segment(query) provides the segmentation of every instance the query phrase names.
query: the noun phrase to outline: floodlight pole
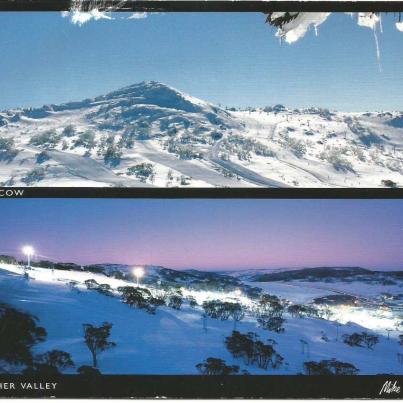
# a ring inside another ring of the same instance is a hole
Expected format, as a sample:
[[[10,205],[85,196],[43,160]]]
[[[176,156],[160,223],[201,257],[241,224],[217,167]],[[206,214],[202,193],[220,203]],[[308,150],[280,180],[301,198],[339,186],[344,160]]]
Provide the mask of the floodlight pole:
[[[336,341],[338,341],[339,335],[339,328],[341,325],[340,323],[336,322]]]
[[[31,266],[31,258],[34,253],[34,250],[32,246],[27,245],[25,246],[24,246],[22,250],[23,254],[27,256],[27,267],[30,268]]]
[[[133,274],[136,279],[137,289],[139,286],[139,280],[144,274],[144,269],[141,267],[135,267],[133,271]]]
[[[206,333],[207,331],[207,314],[205,313],[202,314],[203,325],[203,329]]]

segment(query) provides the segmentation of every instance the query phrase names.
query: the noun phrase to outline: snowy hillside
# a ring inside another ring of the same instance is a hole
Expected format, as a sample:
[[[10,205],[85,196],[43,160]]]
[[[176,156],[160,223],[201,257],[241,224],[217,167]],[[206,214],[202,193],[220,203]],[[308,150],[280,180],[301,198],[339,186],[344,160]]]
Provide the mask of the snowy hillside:
[[[386,330],[398,319],[393,311],[383,312],[373,311],[363,305],[357,306],[357,312],[347,313],[348,305],[311,305],[315,298],[329,295],[329,291],[295,286],[285,295],[286,283],[259,283],[267,292],[286,299],[277,300],[286,306],[298,303],[308,307],[315,307],[320,310],[329,306],[331,311],[324,315],[292,315],[284,311],[283,331],[266,330],[258,323],[261,293],[252,293],[250,286],[237,282],[233,283],[225,276],[195,271],[177,273],[178,283],[171,272],[169,287],[161,287],[166,278],[162,272],[163,268],[151,267],[145,269],[145,276],[158,277],[159,281],[150,285],[140,284],[156,298],[163,298],[164,293],[180,293],[183,302],[179,309],[166,305],[159,306],[153,314],[145,309],[131,307],[124,303],[118,287],[135,286],[132,278],[117,278],[116,271],[128,275],[127,266],[112,265],[114,276],[110,275],[111,265],[104,266],[108,275],[82,270],[60,270],[36,267],[29,268],[16,264],[0,263],[0,303],[36,316],[47,332],[46,341],[37,344],[34,348],[36,354],[55,349],[69,352],[76,366],[65,370],[73,374],[80,365],[91,365],[90,354],[84,343],[82,324],[89,323],[97,326],[106,321],[112,323],[111,340],[117,345],[99,355],[99,369],[106,374],[199,374],[196,365],[211,357],[223,359],[229,365],[236,365],[252,374],[290,374],[303,373],[303,362],[333,359],[353,364],[363,374],[389,373],[402,374],[402,367],[397,356],[402,349],[398,343],[399,331],[393,328],[388,339]],[[225,345],[225,338],[231,335],[235,326],[242,335],[254,331],[263,342],[268,342],[284,359],[278,366],[265,369],[235,357]],[[237,302],[243,306],[245,315],[237,324],[230,318],[220,320],[205,316],[203,320],[204,303],[212,300],[223,302]],[[351,346],[342,341],[342,335],[365,331],[379,336],[379,342],[371,348]],[[208,289],[203,289],[200,284],[189,282],[189,276],[211,279]],[[13,372],[19,369],[0,360],[0,370]],[[365,313],[367,321],[360,325],[351,322],[355,318],[360,319]],[[84,281],[94,279],[98,287],[89,287]],[[378,293],[384,290],[379,286]]]
[[[129,187],[146,186],[169,187],[249,187],[253,186],[276,187],[393,187],[403,185],[403,112],[361,113],[333,112],[318,108],[292,110],[280,105],[260,109],[236,110],[217,107],[158,82],[143,82],[91,99],[59,105],[47,105],[40,108],[11,110],[0,112],[0,183],[5,186],[108,186]]]

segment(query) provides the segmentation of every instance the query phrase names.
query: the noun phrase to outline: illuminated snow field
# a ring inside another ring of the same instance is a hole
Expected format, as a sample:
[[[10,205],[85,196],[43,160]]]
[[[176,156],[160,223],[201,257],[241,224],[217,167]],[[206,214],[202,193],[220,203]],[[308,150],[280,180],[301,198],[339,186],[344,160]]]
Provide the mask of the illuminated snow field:
[[[238,288],[231,291],[191,291],[180,276],[182,272],[171,271],[184,298],[182,308],[177,310],[164,306],[158,308],[154,316],[143,310],[127,306],[120,300],[117,288],[125,285],[136,286],[136,279],[134,275],[124,280],[86,271],[68,270],[54,270],[47,268],[28,268],[17,265],[0,263],[0,301],[16,308],[37,316],[40,325],[46,328],[48,335],[47,340],[34,348],[37,353],[57,349],[70,353],[77,367],[90,364],[90,355],[83,341],[82,323],[100,324],[105,321],[113,323],[111,338],[118,346],[99,354],[99,369],[106,374],[197,374],[196,365],[209,357],[221,358],[231,365],[237,365],[252,374],[295,374],[303,372],[303,362],[313,360],[317,361],[332,358],[353,364],[360,370],[359,374],[402,373],[402,365],[397,358],[401,348],[398,343],[398,337],[402,332],[401,323],[401,299],[389,304],[379,298],[383,295],[402,295],[402,282],[387,286],[379,285],[366,287],[363,283],[334,282],[330,285],[325,283],[297,281],[281,282],[255,282],[248,280],[238,282]],[[234,330],[234,323],[231,319],[222,321],[210,317],[203,321],[201,303],[212,299],[242,303],[247,314],[235,327],[241,333],[256,332],[262,340],[275,339],[276,349],[284,358],[284,363],[279,368],[266,370],[245,364],[243,360],[234,358],[225,347],[224,340]],[[362,291],[357,298],[362,298],[363,303],[358,307],[332,306],[328,318],[294,318],[285,312],[284,333],[277,333],[260,328],[253,313],[257,303],[246,295],[246,286],[262,288],[264,292],[276,295],[289,303],[310,303],[316,298],[344,292],[354,296],[354,292]],[[141,287],[145,287],[155,296],[160,295],[161,267],[146,267],[136,274]],[[342,335],[364,331],[379,335],[379,342],[371,349],[360,347],[351,347],[342,341]],[[110,284],[113,295],[107,296],[86,288],[83,281],[94,278],[99,284]],[[113,269],[129,275],[134,272],[126,266],[114,265]],[[188,300],[190,296],[194,297],[199,305],[191,307]],[[310,347],[302,352],[302,340]],[[3,369],[13,372],[13,367],[3,365]],[[68,285],[72,281],[78,282],[73,289]],[[75,368],[66,371],[75,373]]]

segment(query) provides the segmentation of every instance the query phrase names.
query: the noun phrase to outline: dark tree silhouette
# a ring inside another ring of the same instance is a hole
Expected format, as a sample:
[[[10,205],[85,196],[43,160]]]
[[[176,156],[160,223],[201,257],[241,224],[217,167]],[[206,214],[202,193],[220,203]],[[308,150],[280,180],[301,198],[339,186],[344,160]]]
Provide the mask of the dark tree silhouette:
[[[85,280],[84,282],[88,290],[89,289],[96,289],[99,285],[96,280],[92,279],[87,279],[89,280]]]
[[[174,309],[179,310],[181,309],[182,301],[183,303],[183,298],[179,295],[173,295],[169,297],[169,299],[168,306]]]
[[[365,332],[360,333],[345,334],[341,337],[343,337],[344,344],[345,343],[353,347],[367,347],[368,349],[372,349],[374,345],[376,345],[379,341],[379,337],[375,335]]]
[[[233,318],[234,322],[234,330],[236,330],[236,327],[237,323],[241,321],[245,316],[245,314],[241,304],[238,303],[234,303],[231,308],[231,317]]]
[[[144,309],[150,314],[154,314],[158,306],[161,306],[165,304],[165,301],[160,298],[153,297],[151,293],[148,289],[139,287],[123,286],[125,287],[119,287],[118,290],[121,294],[122,300],[123,302],[131,307],[135,308]]]
[[[357,375],[359,371],[355,366],[349,363],[343,362],[338,361],[334,359],[329,360],[321,360],[320,362],[310,361],[304,363],[304,370],[305,374],[310,375]]]
[[[217,358],[209,357],[202,363],[197,364],[196,367],[202,375],[234,375],[239,373],[239,366],[236,365],[232,366],[228,366],[224,360]]]
[[[60,375],[61,371],[62,370],[70,367],[74,367],[74,363],[69,353],[63,351],[57,350],[52,350],[43,354],[36,356],[34,362],[26,368],[23,372],[24,375],[35,376],[39,376],[48,377]]]
[[[227,348],[234,358],[243,358],[247,365],[256,365],[261,368],[266,369],[270,366],[272,368],[277,368],[282,365],[284,358],[275,350],[274,345],[276,344],[273,340],[269,339],[267,344],[265,344],[258,339],[258,335],[256,333],[250,332],[246,334],[242,334],[237,331],[233,331],[231,335],[224,340]]]
[[[93,367],[97,369],[97,357],[99,353],[115,346],[116,346],[116,343],[107,340],[109,339],[112,326],[112,323],[104,322],[100,327],[96,327],[90,324],[83,324],[85,344],[86,344],[91,353],[93,362]]]
[[[36,326],[37,318],[26,313],[21,312],[5,304],[0,304],[0,359],[12,364],[31,364],[33,359],[31,349],[36,343],[44,341],[46,337],[46,330],[42,327]]]
[[[49,365],[53,366],[59,369],[64,369],[74,367],[74,363],[69,353],[59,350],[52,350],[40,355],[36,359],[40,362]]]
[[[267,330],[272,331],[278,333],[283,333],[285,329],[282,326],[285,321],[285,319],[281,317],[272,317],[265,315],[261,315],[257,320],[261,327]]]

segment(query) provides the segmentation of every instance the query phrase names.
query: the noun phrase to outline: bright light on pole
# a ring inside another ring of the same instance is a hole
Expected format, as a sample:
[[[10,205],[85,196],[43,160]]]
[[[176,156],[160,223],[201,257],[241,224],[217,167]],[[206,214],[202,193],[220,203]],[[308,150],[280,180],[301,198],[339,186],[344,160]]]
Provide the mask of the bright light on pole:
[[[137,282],[137,287],[139,287],[139,279],[141,279],[144,275],[144,269],[141,267],[135,267],[133,270],[133,274],[136,278]]]
[[[35,251],[33,247],[28,245],[26,247],[25,245],[22,249],[23,254],[27,256],[27,266],[30,267],[31,261],[31,257],[34,255]]]

